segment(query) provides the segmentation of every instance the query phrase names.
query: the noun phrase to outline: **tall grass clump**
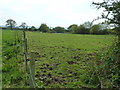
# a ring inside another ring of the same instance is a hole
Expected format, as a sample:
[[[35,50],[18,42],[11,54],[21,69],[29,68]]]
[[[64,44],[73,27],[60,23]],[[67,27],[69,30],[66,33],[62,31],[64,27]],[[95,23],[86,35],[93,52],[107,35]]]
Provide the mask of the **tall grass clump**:
[[[7,31],[2,31],[2,87],[5,88],[18,87],[21,83],[21,82],[23,79],[23,72],[22,68],[19,68],[23,66],[22,62],[23,58],[22,60],[22,32],[20,31],[15,31],[5,30]]]

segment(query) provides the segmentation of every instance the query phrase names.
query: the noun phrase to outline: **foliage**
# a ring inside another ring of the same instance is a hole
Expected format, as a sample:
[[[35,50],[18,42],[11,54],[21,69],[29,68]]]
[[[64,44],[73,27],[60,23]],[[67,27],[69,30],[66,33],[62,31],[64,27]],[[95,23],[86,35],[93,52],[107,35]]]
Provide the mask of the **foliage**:
[[[108,22],[108,24],[114,24],[116,28],[115,30],[116,30],[118,36],[118,40],[120,43],[120,29],[116,29],[120,27],[120,1],[118,0],[104,0],[103,2],[99,2],[97,3],[93,2],[94,6],[95,4],[98,10],[99,9],[103,8],[104,9],[104,13],[102,13],[101,17],[98,17],[98,19],[102,18],[103,20],[103,18],[107,20],[106,22]]]
[[[120,84],[120,79],[119,72],[120,72],[118,63],[119,63],[118,55],[120,58],[119,54],[120,52],[117,45],[117,42],[115,43],[111,46],[96,54],[98,55],[91,61],[93,62],[89,62],[89,66],[91,66],[87,69],[89,69],[89,71],[88,75],[92,77],[91,78],[89,82],[89,83],[94,84],[96,84],[97,87],[104,88],[120,88],[119,82]]]
[[[106,25],[104,24],[99,24],[91,25],[93,24],[89,22],[85,22],[85,23],[79,26],[78,26],[75,24],[69,26],[68,29],[71,33],[76,34],[101,34],[99,35],[105,34],[109,34],[112,32],[108,31],[108,30]]]
[[[101,25],[93,25],[90,30],[90,33],[93,34],[99,34],[100,26]]]
[[[92,22],[87,21],[89,22],[84,22],[82,25],[86,28],[90,29],[92,26],[93,25]]]
[[[75,33],[80,34],[89,34],[89,29],[84,27],[83,25],[80,25],[78,28],[77,32]]]
[[[45,24],[41,24],[41,25],[38,30],[42,32],[49,32],[49,27]]]
[[[23,23],[18,27],[23,27],[21,28],[25,29],[27,28],[27,24],[25,22],[21,22]]]
[[[9,28],[10,26],[11,31],[12,29],[16,24],[16,23],[13,19],[9,19],[5,22],[8,24],[6,24]]]
[[[104,34],[112,34],[113,33],[111,30],[111,32],[106,29],[108,29],[106,24],[105,23],[103,24],[99,24],[93,25],[92,22],[88,22],[90,21],[86,22],[78,26],[79,25],[74,24],[70,25],[67,29],[67,30],[63,27],[60,26],[52,28],[51,29],[45,24],[44,23],[40,25],[40,27],[38,29],[34,27],[36,26],[30,26],[32,27],[28,28],[29,31],[39,31],[44,33],[48,32],[46,33],[66,33],[81,34],[101,34],[99,35]],[[12,27],[13,30],[20,30],[27,29],[27,24],[24,22],[18,27]],[[99,31],[97,27],[96,29],[95,26],[99,26]],[[1,28],[4,29],[8,29],[6,28]]]
[[[73,33],[77,31],[78,27],[78,25],[74,24],[73,24],[69,26],[68,29],[69,30]]]
[[[73,25],[69,27],[71,30],[73,34],[74,33],[74,34],[88,34],[89,33],[89,29],[85,28],[83,25],[77,26],[76,25]],[[71,28],[70,28],[71,27]]]
[[[104,1],[100,3],[101,2],[97,3],[92,3],[97,6],[98,9],[103,8],[104,8],[105,13],[102,13],[102,17],[101,18],[104,18],[107,19],[108,24],[115,24],[116,26],[115,30],[117,31],[118,39],[116,42],[114,40],[114,44],[111,46],[107,48],[103,48],[101,52],[97,53],[97,54],[93,60],[94,61],[89,62],[89,67],[87,69],[89,72],[85,74],[87,78],[88,77],[91,77],[88,82],[91,84],[95,85],[99,88],[115,88],[119,89],[120,87],[119,82],[120,84],[120,75],[119,77],[120,73],[119,67],[120,61],[120,33],[119,32],[120,28],[119,30],[120,24],[120,11],[119,13],[120,9],[120,1],[118,0],[104,0]],[[100,28],[97,26],[96,25],[93,29],[92,31],[96,31],[95,30],[94,28]],[[100,16],[99,18],[97,19],[100,19]],[[104,14],[107,13],[106,15]],[[98,30],[100,29],[96,29]],[[97,34],[97,31],[96,32]]]
[[[53,28],[53,31],[57,33],[64,33],[65,29],[62,27],[58,26],[58,27]]]
[[[30,31],[36,31],[36,30],[35,26],[31,26],[33,27],[29,28]]]
[[[119,27],[120,23],[120,19],[119,21],[120,17],[119,18],[120,14],[120,11],[119,13],[120,9],[120,1],[118,0],[104,0],[104,1],[100,3],[100,2],[97,3],[93,2],[94,6],[95,4],[98,9],[103,8],[104,8],[104,11],[108,14],[102,13],[102,18],[103,18],[107,19],[110,24],[113,23],[113,24],[117,24]]]
[[[21,51],[22,47],[21,49],[22,41],[22,37],[20,36],[22,36],[20,31],[11,31],[5,30],[7,31],[2,31],[2,56],[3,54],[2,59],[2,87],[4,88],[13,87],[11,86],[23,85],[23,84],[22,80],[24,79],[23,72],[21,67],[23,66],[22,62],[22,58],[23,59],[21,55],[22,49]],[[22,81],[22,84],[21,83]]]

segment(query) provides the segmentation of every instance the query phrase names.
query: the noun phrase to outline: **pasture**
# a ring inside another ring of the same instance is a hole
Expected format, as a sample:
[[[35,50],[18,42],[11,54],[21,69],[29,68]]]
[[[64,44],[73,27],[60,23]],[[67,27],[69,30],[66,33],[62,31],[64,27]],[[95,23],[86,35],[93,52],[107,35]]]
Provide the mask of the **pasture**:
[[[36,70],[36,74],[35,76],[38,86],[41,86],[41,84],[45,87],[58,87],[65,88],[63,87],[69,88],[82,87],[87,86],[87,85],[85,84],[90,78],[85,77],[86,71],[87,73],[86,69],[88,65],[88,62],[92,60],[98,51],[104,51],[105,49],[106,48],[111,45],[113,40],[114,40],[114,36],[110,35],[88,35],[70,34],[57,34],[53,33],[51,34],[47,33],[31,32],[26,32],[28,42],[28,52],[34,51],[32,52],[37,52],[35,66]],[[94,85],[92,85],[88,84],[88,86],[89,87],[94,87]]]
[[[36,52],[35,63],[35,78],[36,86],[42,88],[52,88],[56,87],[65,88],[72,88],[91,87],[96,87],[95,85],[91,85],[89,82],[90,77],[84,77],[87,75],[85,75],[88,69],[89,62],[92,62],[92,60],[95,56],[97,52],[106,50],[107,47],[111,45],[115,37],[112,35],[90,35],[70,34],[65,34],[47,33],[43,33],[26,31],[28,51],[28,53],[32,52]],[[24,61],[21,54],[17,54],[17,61],[13,57],[16,55],[10,55],[10,58],[5,58],[9,55],[5,54],[4,53],[3,60],[3,76],[4,74],[3,81],[4,87],[24,87],[24,73],[22,73],[23,69],[23,65]],[[9,47],[6,43],[11,41],[12,39],[14,42],[14,37],[13,39],[14,33],[11,32],[19,32],[17,31],[13,31],[5,30],[7,31],[3,31],[3,43],[2,41],[3,47],[3,51],[8,52],[6,51],[11,49],[9,48],[14,48],[10,45]],[[21,33],[18,33],[18,39],[21,35]],[[22,46],[18,45],[20,46],[18,47],[22,49]],[[12,80],[10,76],[11,75],[12,76],[13,80]],[[18,52],[22,53],[22,50]],[[17,81],[15,83],[15,80],[19,80]],[[28,59],[31,56],[29,55]],[[23,74],[23,76],[21,75],[19,74]],[[10,66],[11,68],[8,67]],[[6,75],[9,74],[10,74],[10,75]],[[4,79],[7,78],[6,80]]]

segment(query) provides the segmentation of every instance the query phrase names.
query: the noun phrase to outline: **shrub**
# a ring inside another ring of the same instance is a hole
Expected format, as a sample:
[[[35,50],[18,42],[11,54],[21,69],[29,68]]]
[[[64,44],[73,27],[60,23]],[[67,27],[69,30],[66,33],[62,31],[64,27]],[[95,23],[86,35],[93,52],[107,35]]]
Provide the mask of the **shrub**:
[[[88,76],[92,79],[89,80],[89,84],[96,84],[97,87],[104,88],[120,88],[120,84],[119,86],[120,81],[120,77],[119,62],[118,55],[120,54],[120,50],[118,48],[117,42],[115,42],[112,46],[106,49],[104,49],[106,50],[98,53],[97,52],[97,56],[94,59],[94,60],[89,61],[89,68],[86,70],[88,70],[87,75]]]

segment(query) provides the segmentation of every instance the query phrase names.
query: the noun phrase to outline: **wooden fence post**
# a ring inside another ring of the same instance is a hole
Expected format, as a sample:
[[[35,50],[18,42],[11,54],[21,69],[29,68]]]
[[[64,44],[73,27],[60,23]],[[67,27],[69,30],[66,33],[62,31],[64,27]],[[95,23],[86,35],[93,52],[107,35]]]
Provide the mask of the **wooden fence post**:
[[[23,40],[24,52],[24,56],[25,68],[25,73],[27,73],[27,41],[25,31],[23,31]]]
[[[31,88],[35,88],[35,52],[31,52],[30,55],[30,66],[29,64],[30,70],[30,86]]]
[[[25,83],[25,85],[28,85],[28,76],[27,75],[28,71],[27,58],[28,53],[27,52],[27,43],[26,34],[24,30],[23,31],[23,41],[24,53],[24,69],[25,67],[24,71],[26,80]]]

